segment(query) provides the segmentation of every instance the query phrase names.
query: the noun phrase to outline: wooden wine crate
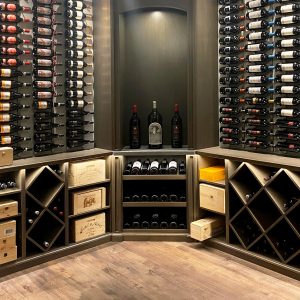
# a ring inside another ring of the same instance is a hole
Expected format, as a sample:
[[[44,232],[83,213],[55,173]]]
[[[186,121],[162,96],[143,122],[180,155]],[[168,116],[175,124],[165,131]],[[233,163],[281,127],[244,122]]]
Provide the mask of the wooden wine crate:
[[[200,167],[199,177],[200,180],[213,181],[211,182],[223,180],[225,179],[225,167],[223,166],[211,166],[213,167],[201,168]]]
[[[16,221],[14,220],[10,221],[0,223],[0,239],[11,237],[16,235]]]
[[[192,238],[199,241],[203,241],[215,236],[223,232],[224,231],[225,223],[224,217],[219,216],[217,217],[205,218],[192,222],[190,227],[191,229],[191,238]]]
[[[206,184],[200,184],[200,190],[199,188],[200,194],[200,207],[203,208],[216,212],[220,213],[225,214],[225,190],[226,189],[213,186]]]
[[[73,215],[75,215],[86,212],[91,211],[102,208],[106,206],[106,190],[105,186],[100,188],[88,189],[80,191],[74,192],[72,193],[71,204],[71,210]]]
[[[85,162],[70,163],[69,170],[69,185],[72,186],[77,186],[95,183],[106,180],[106,161],[103,159],[96,159],[98,160],[83,161]]]
[[[13,148],[9,147],[1,147],[0,162],[0,167],[10,165],[14,164],[13,163]]]
[[[0,265],[3,264],[13,261],[17,259],[17,246],[12,246],[14,247],[7,248],[3,250],[0,250]]]
[[[78,242],[96,237],[104,234],[106,230],[105,221],[105,213],[102,213],[80,219],[72,221],[71,224],[71,238],[73,242]]]
[[[16,216],[18,213],[18,202],[14,200],[5,199],[2,201],[1,199],[0,204],[0,219],[7,218],[7,217]]]
[[[16,236],[11,236],[11,237],[0,239],[0,251],[16,246]]]

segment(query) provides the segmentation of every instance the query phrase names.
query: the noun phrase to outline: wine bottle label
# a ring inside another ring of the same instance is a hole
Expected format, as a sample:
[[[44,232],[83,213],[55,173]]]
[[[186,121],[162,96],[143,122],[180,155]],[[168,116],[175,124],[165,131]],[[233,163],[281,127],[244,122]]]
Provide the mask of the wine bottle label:
[[[261,78],[262,80],[262,76],[250,76],[252,77],[248,77],[248,82],[251,83],[261,83],[262,82]]]
[[[293,24],[294,22],[294,16],[289,16],[287,17],[282,17],[280,20],[281,24],[284,25],[289,24]]]
[[[11,131],[11,126],[9,125],[1,125],[0,128],[0,133],[10,133]]]
[[[253,55],[249,55],[248,59],[250,63],[251,62],[257,62],[261,61],[261,54],[257,54]]]
[[[48,107],[48,102],[46,101],[38,101],[37,104],[37,108],[40,109],[47,109]]]
[[[259,10],[257,11],[249,12],[248,17],[250,19],[260,18],[261,16],[261,10]]]
[[[84,101],[82,100],[78,100],[77,103],[77,107],[79,108],[83,108],[84,106]],[[70,101],[73,102],[73,106],[75,106],[74,103],[75,105],[74,101]]]
[[[287,36],[294,35],[294,28],[292,27],[290,28],[285,28],[281,29],[281,35],[283,36]]]
[[[52,35],[52,29],[45,28],[41,27],[38,27],[37,30],[38,34],[41,35],[45,35],[47,36]]]
[[[77,58],[84,58],[84,52],[82,51],[77,51]]]
[[[52,66],[52,60],[40,59],[37,60],[37,65],[39,66],[43,66],[48,67]]]
[[[294,64],[292,63],[288,63],[290,64],[281,64],[281,70],[284,71],[293,71],[294,69]]]
[[[82,41],[77,41],[76,49],[81,49],[85,46],[84,45]]]
[[[290,59],[294,58],[294,51],[284,51],[282,52],[281,53],[281,58],[284,59]]]
[[[280,90],[282,94],[283,93],[293,93],[293,91],[294,87],[292,86],[282,86]]]
[[[75,72],[71,71],[71,75],[72,77],[75,76],[80,79],[84,77],[84,72],[82,71],[77,71]]]
[[[294,43],[293,45],[294,39],[287,39],[285,40],[281,40],[280,43],[281,47],[294,47]]]
[[[9,122],[10,120],[10,115],[8,114],[0,114],[0,122]]]
[[[52,82],[50,81],[36,81],[36,86],[39,88],[51,88],[52,86]]]
[[[259,21],[254,21],[256,22],[250,22],[248,25],[248,26],[250,30],[253,29],[257,29],[261,28],[261,23],[263,22]]]
[[[284,82],[294,82],[294,75],[282,75],[281,77],[281,81]]]
[[[0,100],[10,100],[11,96],[11,93],[9,92],[0,92]]]
[[[283,13],[289,13],[294,11],[293,7],[294,5],[292,4],[290,5],[284,5],[280,7],[280,12]]]
[[[1,88],[6,89],[10,89],[12,86],[12,81],[1,81]]]
[[[172,168],[178,169],[177,168],[177,162],[175,161],[170,161],[169,164],[169,169]]]
[[[0,111],[9,111],[10,109],[10,103],[8,103],[2,102],[4,103],[0,103]]]
[[[261,0],[254,0],[256,1],[252,1],[248,2],[248,7],[252,9],[255,8],[262,6],[261,5]]]
[[[77,68],[83,68],[84,66],[84,62],[82,61],[77,61]]]
[[[52,77],[52,71],[48,70],[38,70],[37,72],[37,76],[40,77]]]
[[[83,32],[82,31],[78,31],[76,32],[77,38],[78,39],[83,39]]]
[[[149,125],[149,145],[161,145],[162,143],[162,128],[161,124],[157,123],[158,122],[154,122]]]
[[[249,40],[254,40],[261,39],[262,37],[262,32],[256,32],[254,33],[250,33],[248,37]]]
[[[294,110],[292,109],[281,109],[280,114],[282,116],[289,117],[293,117],[293,114]]]
[[[251,94],[261,94],[261,87],[249,87],[248,89],[248,93]]]
[[[71,1],[76,3],[74,4],[73,4],[75,9],[78,10],[82,10],[83,8],[83,3],[79,1]]]
[[[51,18],[41,17],[37,17],[37,23],[40,25],[48,25],[48,26],[52,24],[52,22]]]
[[[38,98],[43,99],[47,99],[52,98],[52,93],[50,92],[38,92],[37,95]]]
[[[38,48],[37,51],[37,55],[40,56],[50,56],[52,55],[52,51],[48,49],[42,49]]]
[[[38,45],[47,46],[51,46],[52,42],[52,40],[50,39],[41,38],[37,38],[37,43]]]
[[[281,98],[280,100],[280,104],[283,105],[289,105],[287,106],[293,105],[293,98]]]
[[[159,166],[159,162],[157,161],[152,161],[150,167],[150,169],[153,169],[157,168],[158,170]]]
[[[7,144],[11,144],[12,142],[12,137],[8,136],[2,136],[1,139],[1,144],[3,145]]]
[[[44,7],[40,6],[39,5],[36,9],[37,13],[40,14],[47,15],[51,15],[52,13],[52,12],[51,8]]]
[[[142,164],[140,161],[135,161],[133,164],[132,168],[136,168],[140,169]]]
[[[253,73],[256,72],[261,72],[261,65],[252,65],[254,66],[249,66],[248,69],[248,71]]]
[[[12,70],[10,69],[1,69],[1,77],[10,77],[12,73]]]
[[[247,51],[260,51],[260,44],[248,44],[247,47]]]

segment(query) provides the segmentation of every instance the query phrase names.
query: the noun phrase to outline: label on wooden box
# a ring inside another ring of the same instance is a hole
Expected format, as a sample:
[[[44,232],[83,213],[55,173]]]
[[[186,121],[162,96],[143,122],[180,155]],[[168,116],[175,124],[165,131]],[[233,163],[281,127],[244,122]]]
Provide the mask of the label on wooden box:
[[[0,219],[7,218],[7,217],[16,216],[18,213],[18,202],[14,200],[5,199],[4,201],[0,201]]]
[[[100,187],[102,188],[88,189],[72,193],[72,213],[75,215],[86,212],[91,211],[102,208],[106,206],[106,188],[104,187]]]
[[[210,218],[206,218],[195,221],[191,223],[191,237],[196,240],[203,241],[215,236],[224,231],[225,221],[224,222],[224,217],[214,217]]]
[[[199,188],[200,194],[200,207],[203,208],[208,209],[208,210],[220,213],[225,214],[225,190],[226,189],[213,186],[206,184],[200,184],[200,190]]]
[[[17,259],[17,246],[13,246],[15,247],[8,248],[0,251],[0,264],[4,264],[15,260]]]
[[[8,237],[15,236],[16,234],[16,221],[14,220],[10,221],[0,223],[0,239],[6,238]]]
[[[16,236],[11,236],[11,237],[0,239],[0,251],[16,246]]]
[[[103,159],[96,159],[98,160],[87,161],[75,163],[70,163],[69,172],[69,185],[72,186],[77,186],[95,183],[106,180],[106,161]]]
[[[104,234],[105,232],[105,213],[101,213],[101,214],[94,215],[86,218],[76,220],[72,222],[72,238],[74,242],[78,242],[96,237]]]
[[[13,148],[9,147],[1,147],[0,152],[0,167],[10,165],[14,164],[13,163]]]

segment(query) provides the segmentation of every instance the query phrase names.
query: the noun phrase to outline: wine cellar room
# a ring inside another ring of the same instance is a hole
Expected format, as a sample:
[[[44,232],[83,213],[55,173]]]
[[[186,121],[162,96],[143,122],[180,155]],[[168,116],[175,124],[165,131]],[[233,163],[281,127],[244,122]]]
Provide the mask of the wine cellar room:
[[[149,299],[261,299],[267,296],[273,299],[300,299],[300,293],[300,97],[300,2],[296,0],[4,0],[0,2],[0,72],[0,257],[0,299]]]

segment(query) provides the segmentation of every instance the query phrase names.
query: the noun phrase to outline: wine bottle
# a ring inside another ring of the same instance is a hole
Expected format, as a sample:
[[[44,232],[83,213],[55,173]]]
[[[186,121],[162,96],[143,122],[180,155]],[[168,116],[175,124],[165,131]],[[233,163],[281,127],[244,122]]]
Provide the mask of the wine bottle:
[[[0,50],[0,55],[15,56],[17,56],[23,54],[29,54],[31,53],[30,50],[21,50],[17,48],[3,47],[1,47]]]
[[[240,109],[235,107],[221,107],[219,110],[221,114],[234,115],[238,115],[240,113]]]
[[[245,9],[245,5],[227,5],[229,6],[224,6],[219,9],[219,14],[222,15],[229,15],[233,13],[238,12]]]
[[[276,47],[281,48],[285,48],[298,47],[300,44],[300,39],[283,39],[285,40],[280,40],[276,42]]]
[[[92,112],[81,110],[68,110],[67,114],[69,118],[73,118],[73,119],[75,118],[82,117],[86,115],[90,115],[95,113],[93,112]]]
[[[0,114],[0,121],[1,123],[6,122],[11,122],[19,120],[29,119],[29,117],[27,116],[19,115],[11,113],[5,113],[3,114],[4,113]]]
[[[18,27],[20,26],[10,25],[6,25],[2,24],[1,26],[0,24],[0,32],[3,33],[17,34],[20,33],[29,33],[32,31],[29,29],[25,29]]]
[[[276,145],[276,149],[277,147],[280,151],[295,152],[300,152],[300,146],[297,144],[283,142],[279,142]]]
[[[63,45],[61,43],[56,40],[51,39],[42,37],[34,37],[32,40],[32,44],[35,46],[47,47]]]
[[[141,144],[141,134],[140,120],[137,114],[137,105],[134,104],[132,107],[132,115],[130,119],[129,126],[129,138],[130,148],[132,149],[136,149],[140,148]]]
[[[232,127],[221,127],[220,129],[220,133],[232,135],[239,135],[241,132],[242,131],[238,128]]]
[[[13,153],[14,155],[18,155],[22,153],[32,151],[32,148],[25,147],[27,148],[13,146],[12,149],[13,147]]]
[[[36,57],[52,57],[56,55],[58,55],[60,54],[56,51],[55,53],[53,50],[49,49],[37,48],[33,48],[33,55]]]
[[[224,95],[237,95],[245,92],[245,89],[241,89],[236,87],[221,87],[220,89],[220,93]]]
[[[221,117],[219,120],[220,123],[225,124],[238,125],[240,122],[239,118],[231,117]]]
[[[241,68],[233,66],[231,67],[222,67],[219,69],[219,73],[223,75],[232,74],[237,74],[241,72],[244,72],[245,70],[245,68]]]
[[[256,21],[250,22],[246,24],[246,28],[249,30],[264,29],[268,28],[274,25],[274,22],[270,22],[265,20],[258,20],[260,21]]]
[[[299,82],[300,80],[300,75],[296,74],[292,74],[290,75],[277,75],[276,77],[276,81],[279,82],[284,83],[288,83]]]
[[[34,91],[33,92],[33,97],[39,99],[49,99],[55,97],[62,96],[62,94],[54,93],[55,92],[45,91],[36,90]]]
[[[165,221],[161,221],[160,224],[159,228],[160,226],[160,229],[168,229],[168,223]]]
[[[273,93],[274,91],[274,89],[272,88],[268,88],[264,86],[261,86],[257,87],[247,87],[246,89],[246,93],[251,94],[255,94],[259,95],[262,94]]]
[[[266,97],[254,97],[252,98],[249,97],[245,98],[245,103],[249,105],[265,105],[269,103],[270,103],[270,99],[269,101]]]
[[[147,195],[141,195],[141,202],[148,202],[149,200],[149,196]]]
[[[170,202],[178,202],[179,200],[177,195],[175,194],[170,194],[169,198]]]
[[[85,125],[88,125],[93,124],[95,123],[91,121],[75,120],[68,120],[67,122],[67,126],[72,128],[81,127]]]
[[[94,102],[89,102],[82,100],[67,100],[66,103],[67,107],[70,108],[83,108],[88,105],[92,105],[93,103]]]
[[[70,60],[66,60],[66,64],[67,68],[74,68],[81,69],[88,66],[93,66],[93,64],[89,64],[83,61]]]
[[[70,148],[82,147],[83,146],[90,143],[94,143],[94,141],[90,140],[77,139],[75,140],[67,140],[67,147]]]
[[[81,50],[67,50],[66,53],[67,58],[72,59],[70,58],[82,59],[89,56],[93,56],[93,54],[90,54],[85,52]]]
[[[220,34],[227,34],[238,33],[245,30],[245,26],[241,25],[240,26],[236,25],[233,25],[229,26],[221,27],[219,31]]]
[[[159,202],[159,196],[154,194],[154,195],[151,196],[151,201],[154,202]]]
[[[294,140],[299,141],[300,139],[300,134],[295,132],[281,131],[277,131],[275,134],[276,137],[280,139],[287,140]]]
[[[219,48],[219,53],[223,55],[234,54],[241,52],[242,52],[246,49],[244,47],[232,46],[225,46],[227,47],[223,47]]]
[[[294,62],[292,63],[280,63],[276,64],[275,69],[278,71],[296,71],[300,69],[300,64],[298,62]]]
[[[142,164],[140,160],[136,160],[133,164],[131,170],[131,175],[136,175],[140,173],[141,168]]]
[[[33,107],[40,110],[49,109],[55,107],[60,107],[64,106],[64,103],[54,103],[51,101],[40,100],[38,101],[34,101],[33,103]]]
[[[259,32],[252,32],[246,35],[247,40],[252,41],[260,40],[264,40],[272,37],[276,34],[272,32],[261,31]]]
[[[159,214],[155,213],[156,214],[152,214],[150,227],[152,228],[150,229],[159,229],[159,220],[160,222]]]
[[[265,138],[269,136],[269,131],[265,130],[257,129],[247,129],[246,131],[246,135],[252,137],[260,137]]]
[[[10,3],[0,2],[0,11],[9,12],[21,12],[26,13],[31,12],[31,8],[29,7],[24,7],[18,4],[14,3]]]
[[[164,159],[160,162],[159,167],[159,174],[167,174],[168,172],[168,164],[167,159]]]
[[[15,188],[17,186],[16,182],[15,182],[12,180],[8,181],[7,180],[7,184],[6,182],[8,188]]]
[[[177,229],[178,227],[178,223],[177,225],[178,219],[178,215],[176,214],[171,214],[170,218],[170,222],[169,227],[171,229]]]
[[[65,125],[51,122],[42,122],[44,123],[35,122],[34,127],[35,131],[46,131],[54,129],[52,128],[62,127]]]
[[[66,76],[70,78],[82,79],[84,77],[89,76],[93,76],[93,73],[86,73],[88,72],[77,70],[79,71],[67,70],[66,72]]]
[[[263,62],[268,60],[276,58],[275,57],[275,55],[259,54],[253,54],[246,56],[246,59],[250,62]]]
[[[276,0],[253,0],[248,2],[247,1],[246,6],[247,8],[252,9],[268,5],[276,2],[274,1]]]
[[[239,1],[240,0],[219,0],[219,4],[222,5],[227,5],[235,3]]]
[[[156,159],[152,161],[150,167],[150,173],[151,175],[155,175],[158,174],[159,170],[159,164],[158,159],[157,161]]]
[[[133,164],[130,160],[129,163],[128,161],[123,172],[123,175],[130,175],[131,173],[131,171]]]
[[[275,20],[275,24],[277,25],[281,25],[298,24],[300,21],[300,16],[296,15],[292,16],[289,16],[277,18]]]
[[[222,25],[236,24],[244,20],[245,18],[245,16],[241,15],[242,16],[236,15],[229,15],[231,16],[227,16],[219,18],[219,23]]]
[[[276,126],[280,127],[278,128],[283,128],[296,129],[300,128],[300,122],[298,121],[294,121],[294,120],[292,121],[284,119],[277,119],[275,122]]]
[[[225,105],[228,104],[236,105],[242,102],[239,101],[241,101],[240,98],[236,97],[221,97],[220,99],[220,103]]]
[[[148,119],[148,123],[149,143],[149,148],[152,149],[157,149],[162,148],[162,119],[161,115],[157,110],[157,102],[153,100],[153,105],[152,112],[149,114]]]
[[[71,9],[82,10],[85,8],[87,8],[87,5],[81,1],[79,1],[67,0],[67,7]]]
[[[141,215],[139,214],[134,214],[133,218],[132,227],[132,228],[136,229],[140,228],[141,224]]]
[[[19,16],[14,14],[0,13],[0,21],[3,22],[15,23],[24,22],[30,22],[31,20],[27,18],[22,18]]]
[[[298,117],[300,116],[300,112],[299,110],[295,108],[296,109],[285,109],[280,108],[276,109],[276,114],[277,116],[286,117]]]
[[[246,82],[250,84],[264,83],[268,83],[269,82],[274,81],[274,77],[268,77],[264,75],[260,76],[249,76],[246,78]]]
[[[93,36],[83,32],[84,31],[78,30],[74,30],[70,29],[72,30],[67,30],[65,31],[65,35],[69,38],[75,38],[79,40],[81,40],[88,37],[92,38]]]
[[[29,61],[21,61],[17,59],[6,59],[2,58],[4,59],[0,59],[0,67],[17,67],[25,65],[31,65],[31,62]]]
[[[64,145],[51,143],[42,143],[40,144],[35,144],[34,147],[34,151],[37,153],[51,151],[58,148],[63,147],[64,147]]]
[[[150,169],[150,160],[148,159],[146,159],[142,164],[140,171],[140,174],[143,175],[147,175]]]
[[[65,42],[67,48],[72,48],[80,50],[88,46],[87,45],[87,44],[80,40],[66,40],[66,44]]]
[[[66,27],[70,29],[83,30],[83,29],[88,27],[86,23],[82,21],[78,20],[77,20],[70,19],[65,22],[66,23]]]
[[[264,9],[259,10],[251,11],[246,14],[246,18],[252,20],[250,19],[254,19],[265,18],[274,14],[276,12],[273,10],[267,10],[263,8]]]
[[[254,139],[253,140],[251,139],[247,139],[245,143],[247,146],[255,148],[266,149],[270,147],[270,145],[266,142]],[[246,195],[246,199],[249,201],[252,197],[251,198],[251,194],[249,194],[247,195]],[[247,197],[248,196],[248,199]]]
[[[83,11],[68,9],[65,14],[66,17],[72,19],[81,21],[87,17],[88,15],[82,12]]]
[[[300,104],[300,98],[296,97],[292,97],[288,98],[284,97],[278,97],[275,99],[275,103],[279,105],[290,106],[295,106]]]
[[[226,37],[222,37],[219,39],[219,43],[223,45],[232,45],[237,44],[245,40],[245,37],[243,36],[224,36]]]
[[[13,89],[23,87],[27,87],[32,85],[29,83],[24,83],[16,81],[10,80],[0,80],[0,88],[3,89]]]
[[[58,117],[62,117],[65,115],[63,114],[54,113],[50,111],[39,111],[34,113],[34,117],[37,121],[38,120],[50,119]]]
[[[24,105],[18,104],[11,102],[3,102],[1,103],[0,101],[0,110],[1,112],[6,111],[13,111],[26,108],[30,108],[30,106],[28,105]]]
[[[169,199],[168,195],[164,194],[160,195],[160,202],[168,202],[169,200]]]
[[[93,93],[91,92],[87,92],[83,90],[79,90],[75,91],[71,90],[67,90],[65,93],[66,97],[71,98],[83,98],[85,96],[93,95]]]
[[[273,44],[269,44],[262,42],[261,43],[253,44],[249,44],[245,45],[245,50],[250,52],[265,51],[269,49],[275,48]]]
[[[11,91],[7,91],[3,92],[0,92],[0,99],[1,101],[6,100],[12,100],[22,98],[28,98],[32,95],[28,94],[23,94]]]
[[[296,59],[300,57],[300,52],[299,50],[296,50],[292,51],[287,51],[277,52],[276,54],[276,58],[279,59]]]
[[[249,115],[257,115],[264,116],[269,114],[269,110],[265,108],[246,108],[245,111],[246,114]]]
[[[260,126],[265,127],[269,125],[269,121],[267,119],[251,118],[247,118],[245,121],[245,123],[249,126]]]
[[[50,28],[42,27],[36,27],[38,28],[34,28],[36,29],[33,33],[33,37],[37,37],[46,36],[50,37],[54,36],[58,36],[63,34],[63,32],[59,32]]]
[[[68,138],[74,138],[88,134],[93,133],[94,133],[93,131],[78,129],[74,129],[76,130],[68,130],[67,133]]]
[[[300,88],[297,86],[276,86],[275,91],[277,92],[275,93],[282,94],[298,94],[300,92]]]
[[[179,163],[178,170],[180,171],[178,171],[180,175],[182,175],[186,174],[186,168],[185,163],[186,162],[182,161]]]
[[[30,75],[32,74],[29,72],[23,72],[13,69],[9,69],[3,68],[1,69],[0,70],[0,77],[18,77]]]
[[[300,33],[300,28],[296,27],[289,27],[287,28],[277,29],[275,33],[275,35],[279,37],[292,36],[299,35]]]
[[[92,83],[87,83],[82,80],[77,80],[79,81],[75,80],[76,81],[70,80],[66,80],[65,84],[68,89],[76,89],[74,90],[80,89],[86,86],[92,86]]]
[[[243,83],[245,81],[244,78],[240,78],[236,76],[233,76],[229,77],[220,77],[219,82],[221,83],[219,84],[228,85]]]
[[[29,44],[32,42],[29,40],[25,39],[21,39],[17,37],[13,36],[0,36],[0,43],[3,44],[15,45],[24,44]]]
[[[222,137],[221,135],[220,140],[220,142],[224,144],[233,145],[237,145],[241,144],[241,142],[238,138],[226,137]]]
[[[150,225],[148,221],[143,221],[141,225],[142,228],[145,229],[149,229],[150,227]]]
[[[168,167],[168,172],[171,174],[177,174],[178,167],[177,162],[175,159],[173,159],[169,162]]]
[[[245,61],[244,57],[239,57],[231,56],[233,57],[228,56],[230,57],[222,57],[219,59],[219,63],[223,65],[231,65],[238,64]]]
[[[181,148],[183,143],[182,139],[183,133],[182,124],[182,120],[179,114],[179,105],[177,104],[175,104],[174,110],[174,114],[171,121],[171,144],[173,148]]]
[[[7,125],[0,125],[0,132],[1,134],[14,133],[18,131],[29,130],[31,129],[28,127],[15,125],[13,124],[9,124]]]
[[[34,134],[34,138],[35,142],[45,142],[50,140],[54,138],[59,138],[65,136],[61,134],[56,134],[49,132],[45,132],[47,133],[36,133]]]
[[[0,145],[10,145],[18,143],[24,141],[29,141],[32,139],[27,137],[13,136],[1,136],[0,139]]]
[[[276,14],[285,14],[289,13],[298,12],[300,11],[300,5],[298,4],[289,4],[287,5],[277,6],[275,9]]]
[[[51,7],[42,6],[38,6],[34,4],[32,8],[33,14],[36,16],[51,16],[55,13],[56,14],[58,13],[51,8]]]

